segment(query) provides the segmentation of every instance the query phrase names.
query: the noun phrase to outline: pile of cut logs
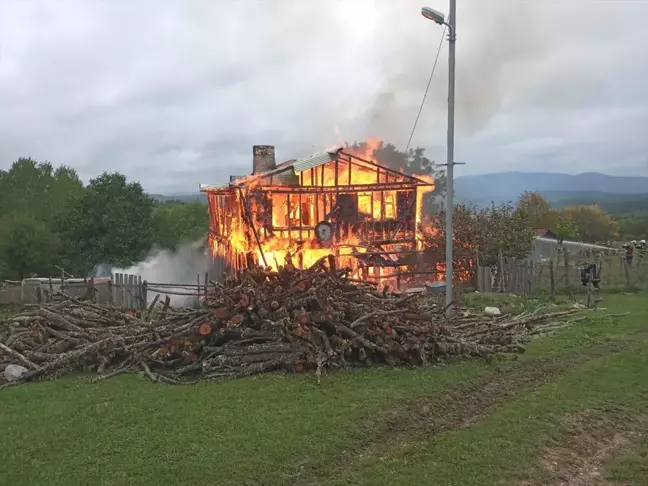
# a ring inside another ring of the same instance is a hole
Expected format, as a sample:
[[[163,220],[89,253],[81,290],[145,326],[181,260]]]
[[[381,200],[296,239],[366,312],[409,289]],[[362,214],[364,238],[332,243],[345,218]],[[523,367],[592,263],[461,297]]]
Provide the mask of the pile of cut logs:
[[[0,323],[0,373],[9,365],[18,365],[23,372],[11,382],[0,376],[0,386],[9,386],[37,379],[46,379],[74,372],[93,372],[93,382],[123,373],[138,371],[156,383],[183,384],[197,381],[234,378],[275,371],[292,372],[313,370],[319,380],[322,370],[369,364],[417,365],[459,357],[523,352],[528,336],[566,325],[556,321],[568,314],[584,311],[575,310],[510,319],[490,317],[460,309],[451,320],[447,320],[442,306],[430,305],[430,297],[418,294],[404,295],[380,290],[374,285],[349,279],[349,269],[337,269],[333,258],[323,258],[307,270],[284,268],[276,273],[261,269],[248,270],[221,283],[214,282],[200,309],[176,309],[157,299],[144,311],[126,312],[112,307],[74,299],[33,307]]]

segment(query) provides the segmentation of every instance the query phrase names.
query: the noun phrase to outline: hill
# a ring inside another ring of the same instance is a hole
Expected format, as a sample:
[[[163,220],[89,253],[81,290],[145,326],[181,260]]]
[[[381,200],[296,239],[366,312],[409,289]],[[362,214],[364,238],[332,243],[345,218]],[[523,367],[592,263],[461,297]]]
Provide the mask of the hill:
[[[149,194],[155,201],[160,203],[169,202],[186,202],[186,203],[198,201],[204,202],[208,201],[204,193],[180,193],[178,194],[165,195],[153,194]]]
[[[616,216],[621,216],[635,213],[648,211],[648,194],[634,194],[630,195],[603,193],[602,192],[577,194],[579,193],[562,193],[554,194],[550,193],[541,193],[551,204],[555,208],[563,208],[569,206],[598,204],[605,211]]]
[[[551,173],[504,172],[488,174],[458,177],[455,182],[455,192],[457,200],[463,202],[471,202],[479,206],[510,201],[516,201],[520,194],[526,191],[538,191],[552,203],[564,205],[640,201],[648,197],[648,177],[633,177],[613,176],[597,173],[586,173],[574,175]]]

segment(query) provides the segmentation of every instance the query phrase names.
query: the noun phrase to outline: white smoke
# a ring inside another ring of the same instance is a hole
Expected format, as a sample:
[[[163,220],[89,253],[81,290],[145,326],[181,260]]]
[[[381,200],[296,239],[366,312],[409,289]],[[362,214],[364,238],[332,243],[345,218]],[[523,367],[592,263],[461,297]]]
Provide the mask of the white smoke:
[[[158,293],[162,300],[168,295],[173,306],[192,306],[197,300],[197,295],[177,295],[181,294],[196,294],[198,281],[200,278],[200,285],[204,284],[204,275],[207,270],[207,262],[204,252],[204,239],[192,243],[181,245],[174,251],[163,249],[153,249],[144,260],[128,268],[111,268],[112,273],[119,273],[139,275],[148,285],[147,297],[150,303]],[[157,284],[193,285],[195,288],[179,287],[169,287]]]

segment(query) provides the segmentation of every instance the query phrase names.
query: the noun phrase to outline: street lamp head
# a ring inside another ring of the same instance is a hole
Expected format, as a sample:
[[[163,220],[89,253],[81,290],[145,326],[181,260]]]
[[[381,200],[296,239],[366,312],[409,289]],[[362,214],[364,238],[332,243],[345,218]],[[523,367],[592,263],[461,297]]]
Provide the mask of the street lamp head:
[[[427,7],[423,7],[421,12],[424,17],[433,21],[441,25],[445,23],[445,19],[444,14],[431,8]]]

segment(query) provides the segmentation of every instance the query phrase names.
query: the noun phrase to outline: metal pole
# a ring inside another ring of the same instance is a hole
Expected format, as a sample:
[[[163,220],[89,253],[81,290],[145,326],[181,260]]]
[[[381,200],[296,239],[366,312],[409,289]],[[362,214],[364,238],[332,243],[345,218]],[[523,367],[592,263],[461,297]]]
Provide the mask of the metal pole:
[[[453,295],[452,289],[453,271],[453,186],[454,152],[454,119],[455,97],[455,54],[456,0],[449,0],[449,15],[448,22],[449,32],[448,36],[449,44],[448,101],[447,151],[446,226],[446,301],[447,313],[451,315]]]

